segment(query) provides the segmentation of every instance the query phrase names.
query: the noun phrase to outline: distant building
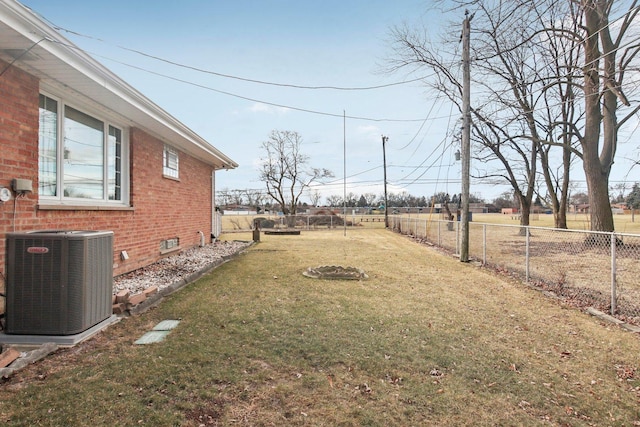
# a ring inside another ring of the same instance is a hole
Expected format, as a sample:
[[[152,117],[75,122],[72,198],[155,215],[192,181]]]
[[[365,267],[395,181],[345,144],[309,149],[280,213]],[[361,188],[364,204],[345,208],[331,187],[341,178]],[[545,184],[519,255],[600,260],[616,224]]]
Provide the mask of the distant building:
[[[475,213],[488,213],[489,211],[489,205],[485,203],[470,203],[469,206],[469,211]]]
[[[622,214],[631,213],[631,211],[628,207],[626,203],[622,202],[620,203],[615,203],[611,205],[613,215],[614,214]]]
[[[569,212],[572,213],[589,213],[590,209],[590,205],[588,204],[578,204],[576,205],[570,205],[569,208]]]
[[[230,205],[225,205],[220,207],[224,215],[241,215],[256,214],[256,208],[248,206],[242,205],[232,204]]]

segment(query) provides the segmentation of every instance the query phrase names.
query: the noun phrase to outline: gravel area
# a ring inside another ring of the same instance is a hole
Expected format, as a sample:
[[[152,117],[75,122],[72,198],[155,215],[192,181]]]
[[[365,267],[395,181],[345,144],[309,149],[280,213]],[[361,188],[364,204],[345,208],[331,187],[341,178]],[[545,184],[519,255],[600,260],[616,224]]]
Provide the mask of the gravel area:
[[[132,295],[137,294],[152,286],[156,286],[160,289],[167,287],[179,280],[200,271],[209,266],[241,251],[250,246],[251,242],[231,241],[219,241],[200,247],[192,248],[160,260],[150,265],[114,278],[114,293],[127,289]]]

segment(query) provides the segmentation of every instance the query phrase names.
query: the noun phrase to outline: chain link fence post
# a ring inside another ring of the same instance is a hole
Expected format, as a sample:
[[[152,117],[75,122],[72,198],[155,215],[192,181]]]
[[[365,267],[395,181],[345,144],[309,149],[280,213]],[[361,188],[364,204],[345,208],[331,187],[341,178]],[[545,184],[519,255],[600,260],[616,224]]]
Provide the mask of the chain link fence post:
[[[616,238],[615,233],[612,232],[610,241],[611,251],[611,310],[610,314],[615,315],[617,308],[617,300],[616,277]]]
[[[486,265],[487,261],[487,240],[486,229],[487,225],[483,223],[482,227],[483,233],[482,248],[483,246],[483,265]]]
[[[530,273],[529,269],[530,265],[530,228],[528,225],[525,229],[526,243],[525,265],[525,281],[529,283]]]

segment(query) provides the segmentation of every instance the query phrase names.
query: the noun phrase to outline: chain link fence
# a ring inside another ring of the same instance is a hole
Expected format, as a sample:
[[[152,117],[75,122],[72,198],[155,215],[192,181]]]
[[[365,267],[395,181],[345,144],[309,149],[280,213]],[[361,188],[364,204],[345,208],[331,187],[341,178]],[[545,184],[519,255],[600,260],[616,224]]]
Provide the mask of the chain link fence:
[[[540,288],[560,296],[566,301],[582,307],[592,307],[611,314],[629,323],[640,324],[640,235],[620,233],[605,233],[513,225],[486,224],[470,222],[469,227],[469,257],[484,265],[516,275]],[[454,253],[459,253],[460,235],[460,223],[456,221],[446,221],[396,216],[389,219],[392,230],[423,240]]]
[[[301,214],[299,215],[222,215],[220,220],[222,225],[222,230],[226,232],[239,231],[248,231],[254,228],[255,221],[258,221],[260,229],[266,230],[273,229],[285,229],[310,230],[329,229],[346,227],[353,228],[384,228],[384,216],[380,215],[363,215],[353,214],[341,215],[335,214],[315,215]]]

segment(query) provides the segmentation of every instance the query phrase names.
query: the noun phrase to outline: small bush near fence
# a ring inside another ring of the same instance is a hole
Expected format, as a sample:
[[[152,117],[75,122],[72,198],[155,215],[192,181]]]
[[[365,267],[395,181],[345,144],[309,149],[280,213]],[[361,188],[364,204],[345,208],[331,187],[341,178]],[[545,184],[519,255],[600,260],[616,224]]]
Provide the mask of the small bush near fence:
[[[275,227],[275,220],[259,217],[255,218],[254,217],[254,222],[258,222],[260,228],[270,229]]]

